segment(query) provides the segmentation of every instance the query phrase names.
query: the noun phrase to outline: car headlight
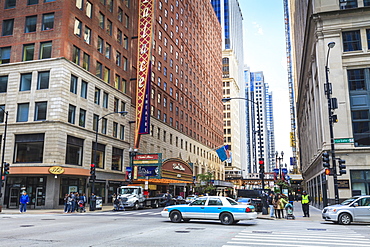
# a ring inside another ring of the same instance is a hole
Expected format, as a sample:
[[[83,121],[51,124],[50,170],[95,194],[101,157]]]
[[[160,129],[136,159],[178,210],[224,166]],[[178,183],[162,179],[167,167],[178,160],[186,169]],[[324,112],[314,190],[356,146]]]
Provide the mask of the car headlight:
[[[168,208],[164,208],[163,211],[168,211]]]
[[[338,210],[335,208],[328,208],[328,210],[326,211],[330,212],[334,212],[334,213]]]

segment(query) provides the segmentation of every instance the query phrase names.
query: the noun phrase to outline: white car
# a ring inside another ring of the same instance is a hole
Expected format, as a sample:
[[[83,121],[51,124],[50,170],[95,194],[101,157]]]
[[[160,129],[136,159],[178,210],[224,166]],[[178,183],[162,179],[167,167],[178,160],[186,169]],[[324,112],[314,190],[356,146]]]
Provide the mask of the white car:
[[[329,206],[324,208],[322,212],[322,218],[327,221],[333,221],[331,222],[347,225],[353,222],[370,222],[370,195],[366,195],[362,196],[356,196],[348,199],[342,202],[341,204]]]
[[[252,220],[257,218],[257,214],[255,211],[254,206],[250,205],[239,205],[236,201],[232,199],[227,197],[215,196],[198,197],[191,203],[187,205],[177,205],[165,207],[161,213],[162,216],[170,219],[172,222],[177,223],[183,221],[187,222],[192,219],[211,220],[220,220],[222,224],[228,225],[237,223],[241,220]]]

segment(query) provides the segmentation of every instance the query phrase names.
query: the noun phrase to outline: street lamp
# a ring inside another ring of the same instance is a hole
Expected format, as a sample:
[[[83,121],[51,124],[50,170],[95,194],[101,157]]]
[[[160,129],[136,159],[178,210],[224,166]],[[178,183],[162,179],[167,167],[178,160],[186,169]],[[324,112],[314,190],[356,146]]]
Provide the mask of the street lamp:
[[[96,168],[98,164],[97,159],[97,151],[98,135],[99,125],[99,121],[105,117],[112,114],[122,114],[123,117],[129,113],[126,111],[121,111],[119,112],[113,112],[106,114],[98,119],[96,122],[95,142],[94,147],[94,167]],[[93,182],[92,180],[91,193],[95,193],[95,182],[96,176],[94,173],[92,176]],[[95,210],[94,206],[92,209],[90,206],[90,211],[94,211]]]
[[[281,157],[278,157],[279,155],[278,151],[276,151],[275,155],[276,157],[276,161],[275,159],[276,164],[276,168],[280,169],[279,170],[279,175],[281,181],[282,179],[282,166],[281,162],[283,161],[284,152],[282,150],[281,155]],[[280,187],[280,193],[282,193],[282,185],[278,186]]]
[[[257,105],[257,122],[258,126],[259,148],[259,163],[260,171],[259,169],[260,174],[262,189],[262,193],[265,187],[264,178],[264,167],[265,165],[263,155],[262,141],[261,128],[261,123],[260,112],[259,101],[255,101],[245,98],[239,97],[235,97],[237,98],[224,98],[223,97],[222,102],[226,103],[233,99],[240,99],[245,100]],[[263,203],[262,214],[267,215],[267,202],[264,197],[265,197],[265,192],[261,195],[263,196],[262,201]]]
[[[332,162],[332,166],[334,185],[335,200],[335,204],[339,204],[339,196],[336,166],[335,150],[334,141],[333,123],[336,121],[336,116],[333,115],[333,110],[337,108],[336,98],[331,98],[332,90],[332,86],[330,82],[329,84],[329,75],[328,77],[329,70],[328,66],[329,56],[330,50],[335,46],[335,42],[329,42],[328,44],[328,48],[325,67],[326,82],[324,87],[325,89],[325,93],[327,97],[328,105],[329,127],[330,134],[331,150]]]
[[[8,115],[8,111],[5,111],[3,107],[0,107],[0,110],[5,113],[6,117],[5,120],[4,133],[3,140],[2,153],[0,175],[1,182],[0,187],[0,213],[2,210],[3,203],[2,196],[2,192],[3,174],[2,174],[4,163],[5,153],[6,135],[7,131]],[[5,180],[5,173],[4,175],[4,182]]]

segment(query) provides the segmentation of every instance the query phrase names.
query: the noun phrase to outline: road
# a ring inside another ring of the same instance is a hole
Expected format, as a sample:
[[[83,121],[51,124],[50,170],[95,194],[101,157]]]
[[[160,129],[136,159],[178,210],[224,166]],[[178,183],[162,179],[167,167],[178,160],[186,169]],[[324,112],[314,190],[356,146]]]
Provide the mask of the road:
[[[318,213],[311,212],[311,218],[302,218],[297,211],[295,220],[261,218],[251,221],[242,221],[235,225],[228,226],[222,225],[217,221],[191,221],[187,223],[172,223],[168,219],[160,217],[160,209],[147,209],[136,211],[127,211],[117,212],[109,211],[66,214],[50,212],[20,214],[16,213],[0,213],[0,246],[87,246],[100,247],[104,246],[157,247],[198,247],[202,246],[223,247],[266,246],[370,246],[370,224],[354,224],[347,226],[338,225],[322,221]]]

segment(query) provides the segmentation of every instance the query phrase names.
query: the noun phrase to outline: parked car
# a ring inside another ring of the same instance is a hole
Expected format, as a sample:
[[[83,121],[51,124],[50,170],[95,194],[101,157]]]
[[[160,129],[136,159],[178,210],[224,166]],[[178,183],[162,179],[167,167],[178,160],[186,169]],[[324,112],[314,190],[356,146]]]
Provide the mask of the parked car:
[[[234,200],[228,197],[214,196],[206,196],[197,198],[191,203],[187,205],[181,205],[171,206],[165,207],[161,213],[162,216],[167,218],[169,217],[172,222],[177,223],[183,221],[188,223],[191,219],[210,220],[220,220],[222,224],[228,225],[237,223],[241,220],[251,220],[256,219],[257,215],[255,211],[254,206],[250,205],[240,205]]]
[[[262,210],[263,205],[262,204],[262,200],[258,198],[244,198],[240,197],[242,198],[238,198],[237,201],[239,204],[246,205],[253,205],[255,207],[255,211],[257,212],[261,212]]]
[[[198,196],[196,195],[190,195],[186,197],[185,200],[186,203],[190,203],[194,201]]]
[[[366,195],[362,196],[356,196],[348,199],[344,201],[340,204],[329,206],[324,208],[322,212],[322,218],[327,221],[333,221],[331,222],[347,225],[353,222],[370,222],[370,195]]]

